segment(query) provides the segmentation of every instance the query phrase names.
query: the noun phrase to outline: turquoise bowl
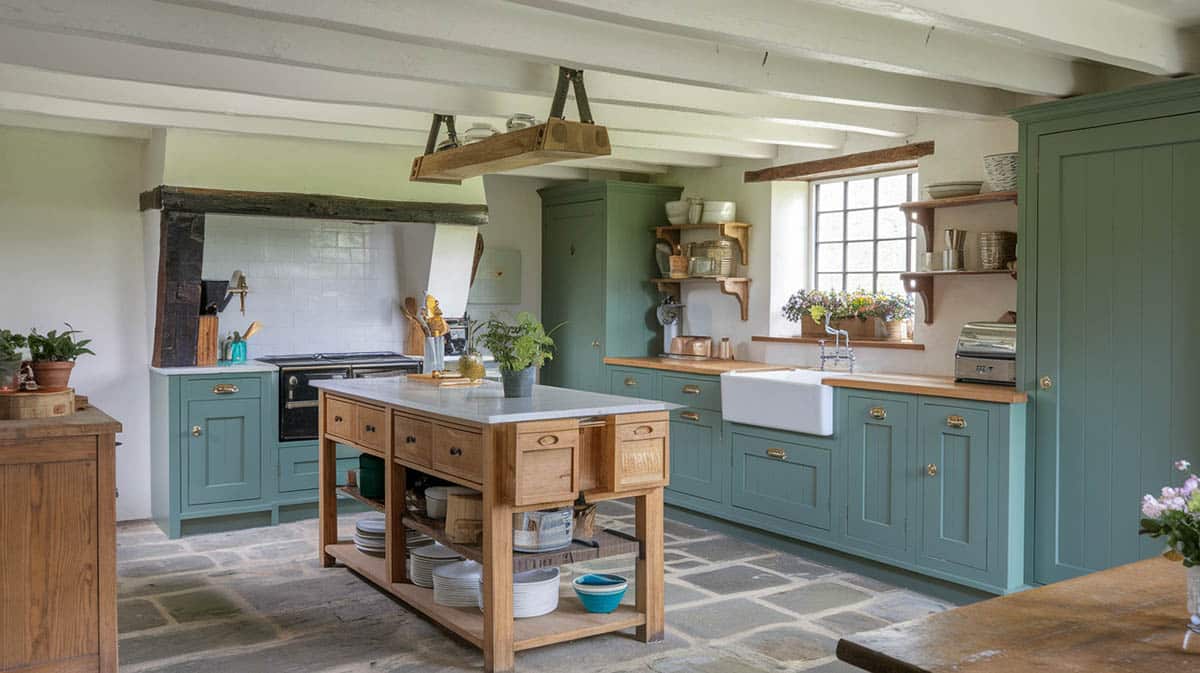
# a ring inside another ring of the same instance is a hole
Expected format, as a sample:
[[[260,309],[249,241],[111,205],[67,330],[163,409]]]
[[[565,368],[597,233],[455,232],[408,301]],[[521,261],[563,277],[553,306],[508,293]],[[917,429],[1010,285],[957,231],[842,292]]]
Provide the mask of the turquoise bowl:
[[[628,582],[626,578],[617,575],[601,574],[587,574],[575,578],[572,583],[576,593],[586,611],[593,613],[607,614],[616,610],[628,588]]]

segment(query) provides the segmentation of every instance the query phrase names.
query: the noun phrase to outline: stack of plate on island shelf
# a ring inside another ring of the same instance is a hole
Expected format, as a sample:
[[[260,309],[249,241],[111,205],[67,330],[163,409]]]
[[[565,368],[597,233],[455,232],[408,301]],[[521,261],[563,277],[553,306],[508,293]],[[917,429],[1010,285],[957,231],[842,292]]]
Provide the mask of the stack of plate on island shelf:
[[[433,572],[434,602],[449,607],[473,607],[479,604],[482,567],[478,562],[468,560],[439,565]]]
[[[558,608],[560,581],[560,569],[556,567],[548,567],[513,574],[513,618],[533,618],[554,612]],[[483,600],[481,591],[478,606],[483,610]]]
[[[383,514],[371,515],[360,518],[356,523],[356,530],[353,538],[357,550],[365,554],[381,557],[385,555],[386,543],[386,522]]]
[[[439,543],[435,543],[427,546],[414,548],[410,552],[411,561],[410,568],[410,575],[412,582],[418,586],[429,588],[434,588],[433,572],[437,567],[463,560],[461,555]]]

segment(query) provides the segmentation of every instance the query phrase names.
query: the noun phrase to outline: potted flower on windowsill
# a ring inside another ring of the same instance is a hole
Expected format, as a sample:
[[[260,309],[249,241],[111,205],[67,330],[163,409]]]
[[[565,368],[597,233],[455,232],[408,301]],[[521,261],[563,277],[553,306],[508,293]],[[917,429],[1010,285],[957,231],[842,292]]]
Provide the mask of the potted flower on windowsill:
[[[1147,494],[1143,498],[1140,534],[1155,538],[1165,538],[1167,546],[1164,556],[1173,560],[1181,561],[1187,569],[1187,586],[1188,608],[1191,618],[1189,627],[1196,633],[1200,633],[1200,477],[1191,473],[1178,488],[1167,486],[1161,490],[1159,497]],[[1187,474],[1192,466],[1187,460],[1179,460],[1174,463],[1175,470]]]
[[[499,364],[505,397],[515,398],[532,396],[532,389],[537,369],[553,357],[554,342],[550,336],[560,325],[547,332],[541,322],[528,312],[522,312],[517,315],[517,323],[511,324],[494,317],[483,323],[479,340]]]
[[[4,328],[0,332],[0,391],[17,390],[17,377],[23,361],[22,350],[27,345],[27,338],[23,335],[14,333]]]
[[[74,336],[81,333],[67,323],[68,330],[61,333],[54,329],[43,335],[33,330],[28,338],[33,374],[40,389],[59,390],[68,388],[69,381],[76,359],[82,355],[95,355],[87,346],[91,343],[91,339],[76,340]]]
[[[914,314],[914,309],[912,301],[906,294],[878,293],[873,296],[873,304],[868,310],[868,314],[879,319],[883,324],[886,334],[886,338],[891,341],[901,341],[908,338],[908,327]]]

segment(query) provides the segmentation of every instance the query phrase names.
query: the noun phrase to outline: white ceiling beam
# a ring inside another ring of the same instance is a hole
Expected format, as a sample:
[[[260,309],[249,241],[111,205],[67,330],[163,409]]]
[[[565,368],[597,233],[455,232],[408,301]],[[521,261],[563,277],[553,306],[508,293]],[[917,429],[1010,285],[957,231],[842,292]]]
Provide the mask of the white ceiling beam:
[[[663,150],[715,155],[723,157],[754,159],[774,159],[779,155],[777,146],[763,143],[717,138],[705,138],[685,136],[674,136],[662,134],[632,131],[616,131],[609,129],[610,142],[614,148],[620,147]]]
[[[766,93],[829,102],[922,112],[994,116],[1031,101],[1030,97],[990,88],[876,71],[871,69],[780,55],[774,58],[760,50],[659,33],[485,0],[413,0],[385,3],[360,0],[315,3],[310,0],[194,0],[181,3],[293,23],[318,26],[373,37],[504,56],[735,91]]]
[[[770,52],[912,75],[994,87],[1038,95],[1064,96],[1094,90],[1098,83],[1093,72],[1098,66],[1080,67],[1063,58],[986,41],[953,31],[930,31],[927,26],[832,6],[788,0],[742,0],[735,4],[718,0],[509,0],[514,3],[667,34],[722,42]]]
[[[119,122],[113,122],[47,115],[43,113],[34,113],[0,109],[0,126],[28,128],[61,132],[65,132],[140,140],[150,140],[151,131],[149,127]]]
[[[488,112],[471,116],[501,125],[500,113],[549,107],[548,101],[535,97],[472,91],[456,87],[351,74],[214,55],[181,52],[74,35],[45,32],[0,24],[0,62],[83,75],[101,80],[71,82],[69,95],[104,102],[167,106],[177,103],[180,107],[227,113],[248,110],[258,114],[301,117],[309,120],[417,129],[427,129],[429,113],[398,109],[395,105],[435,104],[433,108],[447,113]],[[764,122],[692,115],[677,120],[678,113],[651,111],[636,117],[623,108],[612,134],[622,145],[650,149],[678,149],[691,152],[744,157],[764,154],[763,144],[732,138],[717,139],[717,135],[773,131],[761,126]],[[772,134],[773,138],[796,146],[837,147],[845,137],[841,132],[776,124],[788,134]],[[61,83],[46,83],[54,74],[39,75],[14,71],[8,74],[14,88],[53,96],[61,93]],[[644,142],[664,133],[667,138],[648,145]],[[624,125],[642,127],[641,132],[625,132]],[[243,94],[253,90],[274,98]],[[360,109],[365,104],[378,109]],[[675,144],[670,138],[684,139]]]
[[[967,2],[953,0],[815,0],[825,3],[888,16],[924,25],[969,32],[997,42],[1104,63],[1155,75],[1171,75],[1200,72],[1200,42],[1196,34],[1164,17],[1110,0],[1006,0],[1002,2]]]
[[[589,169],[574,167],[566,167],[559,164],[547,164],[502,172],[497,175],[529,177],[563,180],[589,180]]]

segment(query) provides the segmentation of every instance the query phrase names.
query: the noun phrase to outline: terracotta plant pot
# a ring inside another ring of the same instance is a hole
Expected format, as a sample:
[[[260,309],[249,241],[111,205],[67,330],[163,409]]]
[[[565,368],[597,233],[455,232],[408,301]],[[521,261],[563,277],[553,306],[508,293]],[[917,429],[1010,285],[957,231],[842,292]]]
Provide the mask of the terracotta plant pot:
[[[75,362],[71,361],[33,361],[31,365],[36,382],[41,390],[60,390],[68,388],[69,381]]]
[[[904,320],[894,320],[896,321],[885,322],[887,340],[892,341],[905,341],[908,337],[908,321]]]

